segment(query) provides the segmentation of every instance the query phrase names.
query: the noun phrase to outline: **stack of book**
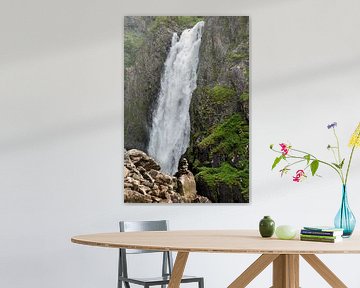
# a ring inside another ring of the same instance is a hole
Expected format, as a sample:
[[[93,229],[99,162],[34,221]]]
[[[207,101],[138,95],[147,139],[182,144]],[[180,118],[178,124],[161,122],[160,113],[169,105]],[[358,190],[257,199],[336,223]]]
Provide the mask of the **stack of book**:
[[[303,241],[311,241],[322,242],[335,243],[341,241],[342,241],[343,229],[339,228],[329,227],[316,226],[314,227],[303,227],[300,234],[300,239]]]

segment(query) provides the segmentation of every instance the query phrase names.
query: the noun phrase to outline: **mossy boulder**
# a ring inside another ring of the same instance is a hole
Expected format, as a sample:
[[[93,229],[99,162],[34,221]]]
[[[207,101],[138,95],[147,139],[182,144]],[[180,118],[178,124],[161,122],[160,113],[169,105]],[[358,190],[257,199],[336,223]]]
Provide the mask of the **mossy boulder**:
[[[228,118],[223,122],[211,128],[209,134],[194,146],[192,148],[192,155],[194,160],[192,168],[196,175],[197,190],[199,194],[209,198],[213,202],[229,203],[242,202],[248,202],[249,198],[249,127],[246,121],[240,113],[236,113]]]
[[[214,168],[204,167],[200,168],[200,172],[196,176],[197,188],[199,194],[208,198],[213,202],[218,203],[243,203],[248,202],[249,198],[248,191],[245,186],[248,185],[247,178],[247,171],[243,171],[236,168],[227,163],[223,163],[220,167]]]

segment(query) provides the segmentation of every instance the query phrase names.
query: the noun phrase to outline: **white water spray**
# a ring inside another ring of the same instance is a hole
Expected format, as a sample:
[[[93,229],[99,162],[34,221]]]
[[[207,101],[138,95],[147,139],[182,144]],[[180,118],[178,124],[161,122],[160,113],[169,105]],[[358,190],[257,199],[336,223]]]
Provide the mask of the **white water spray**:
[[[192,93],[196,89],[197,73],[197,68],[199,60],[199,50],[204,22],[200,21],[191,29],[187,29],[183,31],[180,38],[174,33],[172,39],[171,47],[164,65],[164,72],[161,79],[161,89],[158,98],[157,104],[153,114],[153,121],[150,133],[150,138],[148,150],[149,155],[159,162],[163,172],[173,175],[177,170],[178,163],[182,154],[184,154],[189,144],[190,136],[190,119],[189,110]]]

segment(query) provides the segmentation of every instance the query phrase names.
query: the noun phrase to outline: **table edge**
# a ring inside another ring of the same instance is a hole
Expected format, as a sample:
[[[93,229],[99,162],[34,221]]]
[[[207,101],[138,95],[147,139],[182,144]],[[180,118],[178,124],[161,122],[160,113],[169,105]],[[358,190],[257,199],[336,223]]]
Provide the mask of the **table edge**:
[[[194,248],[189,249],[177,247],[165,246],[159,246],[131,244],[120,244],[106,243],[94,241],[76,239],[82,235],[71,237],[71,242],[75,244],[85,245],[89,246],[105,248],[126,249],[148,250],[155,251],[187,252],[204,253],[218,253],[241,254],[291,254],[295,255],[310,254],[360,254],[360,250],[350,251],[342,250],[344,251],[314,250],[315,251],[307,250],[274,250],[274,251],[258,249],[223,249],[215,248],[217,249]],[[330,245],[337,245],[332,243],[324,243]]]

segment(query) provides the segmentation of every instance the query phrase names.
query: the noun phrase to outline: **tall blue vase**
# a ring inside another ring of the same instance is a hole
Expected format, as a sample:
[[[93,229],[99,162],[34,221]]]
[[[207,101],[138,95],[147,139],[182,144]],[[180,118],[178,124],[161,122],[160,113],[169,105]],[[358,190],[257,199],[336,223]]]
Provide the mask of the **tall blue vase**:
[[[347,191],[347,189],[346,185],[343,185],[342,190],[342,197],[341,206],[335,218],[334,223],[336,228],[340,228],[344,229],[343,233],[343,237],[350,237],[353,232],[355,227],[356,221],[355,217],[350,208],[348,202]]]

